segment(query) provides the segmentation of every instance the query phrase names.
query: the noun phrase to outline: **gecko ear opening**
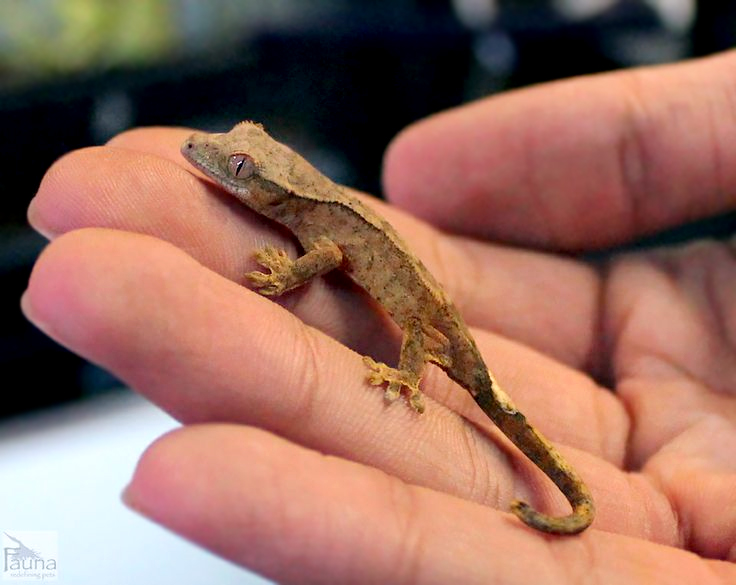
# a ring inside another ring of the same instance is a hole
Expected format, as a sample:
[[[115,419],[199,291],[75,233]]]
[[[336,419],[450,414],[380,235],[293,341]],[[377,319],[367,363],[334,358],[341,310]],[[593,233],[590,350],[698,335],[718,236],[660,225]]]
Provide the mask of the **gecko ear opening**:
[[[256,169],[256,163],[249,155],[242,153],[237,153],[230,156],[228,160],[228,171],[232,178],[243,179],[248,178],[254,174]]]

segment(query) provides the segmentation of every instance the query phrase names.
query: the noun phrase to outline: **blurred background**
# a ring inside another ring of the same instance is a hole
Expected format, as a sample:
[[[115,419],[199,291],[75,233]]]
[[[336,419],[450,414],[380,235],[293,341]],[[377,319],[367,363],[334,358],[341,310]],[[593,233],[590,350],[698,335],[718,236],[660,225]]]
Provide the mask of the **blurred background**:
[[[119,387],[112,377],[60,348],[31,327],[19,313],[18,300],[27,283],[30,267],[45,242],[27,227],[24,212],[44,172],[55,159],[72,149],[102,143],[121,130],[138,125],[182,125],[222,131],[243,118],[257,119],[336,180],[378,194],[382,150],[403,126],[428,114],[505,89],[568,76],[686,58],[731,47],[736,33],[736,3],[688,0],[328,0],[293,1],[195,0],[5,0],[0,3],[0,174],[4,196],[0,226],[0,366],[4,382],[23,380],[1,394],[0,418]]]
[[[569,76],[671,61],[712,53],[732,46],[736,35],[736,2],[673,0],[258,0],[0,0],[0,174],[4,203],[0,217],[0,386],[0,529],[44,527],[59,531],[60,551],[65,551],[66,582],[201,582],[218,574],[218,582],[244,582],[242,573],[223,563],[212,570],[191,546],[153,529],[114,503],[144,445],[175,423],[125,390],[112,376],[57,346],[27,323],[17,307],[33,263],[46,242],[26,225],[25,211],[44,173],[56,158],[73,149],[103,143],[120,131],[139,125],[183,125],[221,132],[244,118],[261,121],[280,139],[292,145],[335,180],[379,195],[381,155],[391,138],[406,125],[429,114],[506,89]],[[700,233],[734,233],[734,214],[697,226]],[[164,548],[173,559],[154,580]],[[92,555],[102,566],[84,564]]]

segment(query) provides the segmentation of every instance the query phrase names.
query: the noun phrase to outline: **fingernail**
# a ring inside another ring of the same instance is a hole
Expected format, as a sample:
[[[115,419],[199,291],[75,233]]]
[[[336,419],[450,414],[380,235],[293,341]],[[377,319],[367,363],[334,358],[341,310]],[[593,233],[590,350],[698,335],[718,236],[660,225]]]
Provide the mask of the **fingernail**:
[[[21,296],[20,301],[20,308],[22,313],[29,322],[30,322],[37,328],[44,333],[48,334],[46,325],[38,318],[33,307],[33,305],[30,300],[30,295],[26,289]]]

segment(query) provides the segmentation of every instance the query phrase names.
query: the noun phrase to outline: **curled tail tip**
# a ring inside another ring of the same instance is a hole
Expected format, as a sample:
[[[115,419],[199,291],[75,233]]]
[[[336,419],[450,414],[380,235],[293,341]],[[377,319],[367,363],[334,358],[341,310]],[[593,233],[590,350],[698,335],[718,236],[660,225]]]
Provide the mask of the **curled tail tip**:
[[[575,505],[572,513],[566,516],[555,517],[543,514],[535,510],[526,502],[516,500],[511,503],[511,511],[523,522],[527,525],[542,532],[558,535],[573,535],[578,534],[590,526],[595,516],[595,510],[592,500],[586,499]]]

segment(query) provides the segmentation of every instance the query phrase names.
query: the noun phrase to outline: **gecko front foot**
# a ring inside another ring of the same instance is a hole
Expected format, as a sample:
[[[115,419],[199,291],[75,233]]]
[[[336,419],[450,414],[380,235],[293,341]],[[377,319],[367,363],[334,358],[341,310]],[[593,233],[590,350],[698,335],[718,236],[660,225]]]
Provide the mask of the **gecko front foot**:
[[[416,411],[421,414],[425,409],[421,393],[418,386],[419,382],[418,377],[410,372],[392,368],[384,363],[378,362],[367,356],[363,356],[363,360],[365,364],[369,369],[366,379],[371,385],[381,385],[387,382],[388,386],[384,394],[385,399],[390,402],[394,401],[400,396],[402,388],[408,389],[408,398],[410,406]]]
[[[293,278],[293,268],[294,262],[288,256],[285,250],[276,248],[271,246],[267,246],[254,254],[255,259],[259,264],[268,269],[271,273],[265,273],[258,271],[247,272],[246,277],[259,293],[268,296],[278,296],[290,288]]]

